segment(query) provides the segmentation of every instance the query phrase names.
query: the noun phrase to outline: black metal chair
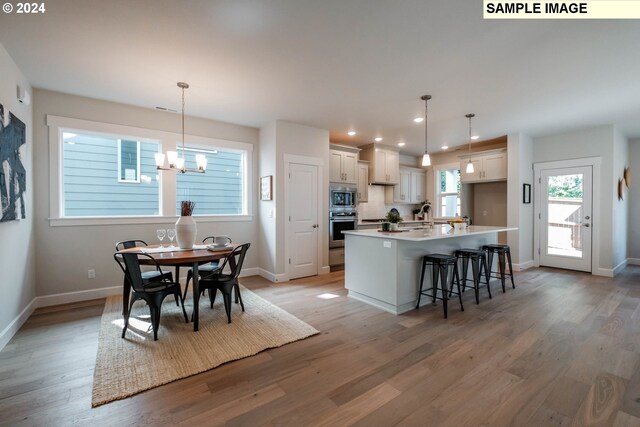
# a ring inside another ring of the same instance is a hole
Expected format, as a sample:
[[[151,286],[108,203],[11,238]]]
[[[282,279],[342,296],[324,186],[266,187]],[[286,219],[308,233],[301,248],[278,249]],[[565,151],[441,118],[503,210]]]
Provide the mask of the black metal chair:
[[[231,294],[235,289],[235,294],[240,303],[243,313],[244,307],[240,293],[238,280],[246,254],[251,244],[247,243],[235,248],[226,258],[220,269],[207,276],[202,277],[199,282],[200,290],[208,289],[211,309],[213,307],[217,291],[220,290],[223,295],[225,309],[229,323],[231,323]],[[231,268],[231,274],[227,274],[221,273],[228,262]]]
[[[146,271],[142,272],[143,279],[149,281],[153,281],[164,280],[165,278],[170,281],[173,281],[173,277],[171,272],[166,272],[162,273],[157,270],[153,270],[151,271]],[[149,246],[146,242],[142,240],[128,240],[116,243],[116,251],[133,248],[140,246]]]
[[[181,292],[179,283],[166,280],[149,282],[144,280],[140,268],[140,259],[145,258],[150,259],[156,267],[158,271],[162,271],[156,260],[151,255],[140,253],[115,253],[114,258],[124,273],[133,290],[128,309],[125,315],[125,322],[121,337],[124,338],[127,330],[132,306],[138,300],[144,300],[149,306],[154,336],[154,340],[157,340],[157,335],[159,324],[162,303],[166,296],[173,294],[180,303],[186,323],[189,322]]]
[[[201,265],[197,268],[200,275],[208,275],[220,269],[220,261],[216,260],[206,264]],[[187,274],[186,284],[183,295],[183,299],[186,299],[187,294],[190,281],[192,280],[193,273],[190,268]],[[215,236],[208,236],[202,240],[202,243],[206,243],[210,241],[214,242]],[[219,236],[226,238],[228,244],[232,243],[232,239],[227,236]],[[238,302],[236,296],[236,303]]]

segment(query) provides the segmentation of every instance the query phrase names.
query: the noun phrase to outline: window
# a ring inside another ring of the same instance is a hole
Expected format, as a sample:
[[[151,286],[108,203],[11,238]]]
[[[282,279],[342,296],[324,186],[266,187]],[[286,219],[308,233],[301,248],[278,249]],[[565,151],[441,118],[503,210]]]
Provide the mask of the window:
[[[196,167],[195,154],[204,154],[208,161],[206,173],[181,173],[173,171],[160,171],[156,169],[155,156],[158,152],[181,151],[180,135],[170,132],[48,115],[46,119],[49,128],[50,212],[50,226],[128,224],[148,224],[161,218],[163,222],[175,222],[179,202],[188,198],[196,203],[195,214],[199,216],[198,222],[231,221],[252,221],[252,163],[253,145],[249,143],[186,135],[185,159],[187,167]]]
[[[454,167],[445,166],[441,169],[436,169],[436,212],[436,217],[455,217],[460,216],[461,212],[460,203],[460,190],[461,186],[459,165]]]
[[[147,141],[138,141],[121,138],[115,135],[96,134],[65,130],[62,134],[63,145],[62,149],[63,211],[65,217],[126,216],[160,215],[160,201],[158,176],[156,172],[154,155],[159,149],[159,142]]]
[[[194,215],[237,215],[246,213],[245,196],[246,192],[244,186],[245,179],[246,157],[243,152],[238,150],[220,149],[216,150],[189,148],[185,147],[185,164],[195,165],[195,154],[205,154],[207,158],[207,169],[205,174],[194,173],[178,174],[176,179],[177,189],[176,193],[177,215],[180,215],[180,202],[187,199],[195,202]]]

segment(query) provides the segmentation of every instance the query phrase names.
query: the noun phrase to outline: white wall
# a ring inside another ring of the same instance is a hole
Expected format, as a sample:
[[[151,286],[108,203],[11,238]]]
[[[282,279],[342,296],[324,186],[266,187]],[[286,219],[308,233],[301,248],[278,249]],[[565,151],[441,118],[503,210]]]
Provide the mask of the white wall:
[[[612,203],[613,211],[612,215],[613,223],[612,263],[615,273],[619,272],[627,263],[628,232],[629,218],[629,193],[625,184],[624,189],[623,200],[618,200],[617,191],[613,191]],[[618,129],[614,129],[613,152],[613,182],[617,185],[619,179],[623,179],[623,174],[625,167],[630,166],[629,161],[629,143],[627,139]]]
[[[599,259],[593,260],[597,270],[595,273],[603,275],[613,275],[613,209],[611,203],[615,189],[613,179],[614,173],[613,169],[614,129],[614,125],[605,125],[597,127],[542,137],[534,139],[533,150],[533,159],[534,163],[591,157],[601,157],[601,173],[600,186],[602,200],[594,200],[593,207],[593,216],[599,215],[600,230],[598,234],[599,240]]]
[[[260,138],[259,167],[259,177],[268,176],[274,176],[273,197],[272,201],[258,201],[259,232],[260,236],[258,249],[259,251],[259,267],[269,273],[275,274],[275,268],[277,255],[276,250],[276,217],[281,214],[276,208],[276,195],[279,195],[280,189],[276,187],[275,183],[278,179],[278,175],[284,172],[281,170],[276,170],[276,150],[277,146],[276,135],[276,122],[273,122],[260,129],[259,138]],[[283,209],[282,205],[279,209]]]
[[[508,243],[511,248],[513,262],[522,269],[533,266],[533,227],[534,213],[533,196],[536,186],[534,182],[532,165],[533,161],[533,140],[525,134],[510,134],[507,139],[508,172],[507,191],[507,226],[512,227],[518,227],[518,231],[508,232]],[[532,185],[532,203],[524,204],[522,200],[522,191],[524,183]]]
[[[260,134],[261,141],[260,156],[272,157],[275,149],[275,175],[268,159],[260,163],[259,176],[274,175],[274,205],[260,203],[260,221],[265,230],[260,231],[264,239],[261,243],[260,258],[263,263],[259,266],[268,273],[266,277],[274,277],[278,280],[286,280],[284,253],[285,244],[284,183],[284,154],[313,157],[321,160],[323,167],[322,187],[320,197],[322,201],[319,232],[322,240],[322,264],[320,268],[326,267],[328,272],[328,244],[329,176],[329,131],[283,121],[277,121],[262,128]],[[269,214],[270,208],[275,210],[275,221],[270,221]]]
[[[26,143],[20,151],[21,159],[27,172],[26,183],[26,219],[0,223],[0,295],[2,295],[2,308],[0,312],[0,350],[32,312],[29,306],[36,296],[35,275],[34,224],[34,189],[33,168],[32,107],[19,103],[16,97],[16,86],[19,85],[32,93],[29,83],[0,43],[0,102],[4,107],[5,115],[11,112],[26,125]]]
[[[634,183],[633,176],[631,181],[630,188],[627,192],[628,198],[628,213],[635,213],[640,212],[640,140],[630,141],[628,145],[629,152],[628,161],[632,174],[635,173],[636,179]],[[640,265],[640,222],[634,218],[628,222],[628,258],[635,264]]]
[[[46,114],[180,133],[180,121],[178,115],[159,111],[43,90],[36,90],[34,94],[34,133],[35,231],[37,238],[35,257],[37,261],[37,296],[49,296],[61,293],[88,291],[121,285],[122,274],[112,257],[115,241],[135,238],[142,239],[150,243],[156,243],[155,230],[160,227],[169,227],[175,219],[159,220],[155,223],[140,225],[116,225],[53,227],[49,225],[49,135],[45,120]],[[249,222],[211,222],[198,224],[198,239],[211,234],[227,234],[236,242],[252,242],[244,268],[258,267],[258,221]],[[208,120],[188,117],[186,121],[187,134],[249,143],[258,145],[258,129]],[[257,204],[256,185],[251,182],[253,206]],[[88,279],[86,271],[90,268],[96,269],[96,279]],[[257,162],[254,155],[253,178],[257,176]],[[54,297],[51,302],[65,302],[65,298],[57,301]]]

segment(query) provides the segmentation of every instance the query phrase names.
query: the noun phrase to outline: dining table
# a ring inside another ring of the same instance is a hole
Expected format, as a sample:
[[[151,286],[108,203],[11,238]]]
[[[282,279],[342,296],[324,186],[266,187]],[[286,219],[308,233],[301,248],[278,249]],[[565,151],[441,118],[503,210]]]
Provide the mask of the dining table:
[[[192,249],[182,249],[176,246],[153,245],[136,247],[122,250],[116,253],[143,253],[152,256],[159,266],[170,266],[176,268],[176,281],[179,282],[179,271],[180,267],[191,267],[193,274],[192,282],[193,300],[193,315],[192,320],[194,324],[194,331],[198,331],[199,327],[199,300],[200,294],[198,269],[199,265],[226,258],[238,244],[229,244],[224,247],[211,249],[206,245],[194,245]],[[123,315],[128,309],[131,287],[129,280],[124,280],[123,289]],[[153,260],[143,257],[138,260],[143,265],[153,265]],[[234,267],[235,260],[232,256],[229,261],[230,267]]]

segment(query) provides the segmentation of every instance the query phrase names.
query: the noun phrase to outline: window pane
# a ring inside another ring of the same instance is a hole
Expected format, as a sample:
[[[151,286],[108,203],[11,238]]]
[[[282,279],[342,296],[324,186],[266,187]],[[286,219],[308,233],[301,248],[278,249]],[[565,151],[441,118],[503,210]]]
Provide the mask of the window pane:
[[[159,215],[159,192],[158,177],[156,172],[154,155],[158,150],[158,144],[154,142],[140,142],[140,161],[139,182],[118,182],[122,175],[118,168],[118,136],[80,134],[63,132],[63,183],[64,217],[105,216]],[[131,144],[123,144],[129,148]]]
[[[137,182],[139,181],[138,172],[138,141],[124,140],[120,140],[120,181]]]
[[[440,212],[441,216],[446,217],[455,217],[460,215],[460,199],[458,195],[445,195],[440,197],[441,204],[440,207]]]
[[[459,195],[461,186],[459,169],[450,169],[448,170],[440,170],[438,176],[439,180],[437,188],[439,193],[438,198],[439,202],[437,212],[436,214],[442,217],[454,217],[460,215],[460,199]]]
[[[207,158],[207,168],[205,174],[193,173],[177,174],[177,215],[180,215],[180,202],[187,199],[195,202],[194,215],[231,215],[244,213],[243,199],[244,185],[243,181],[245,156],[241,153],[237,152],[218,150],[206,150],[185,148],[185,168],[196,168],[195,154],[205,154]]]

